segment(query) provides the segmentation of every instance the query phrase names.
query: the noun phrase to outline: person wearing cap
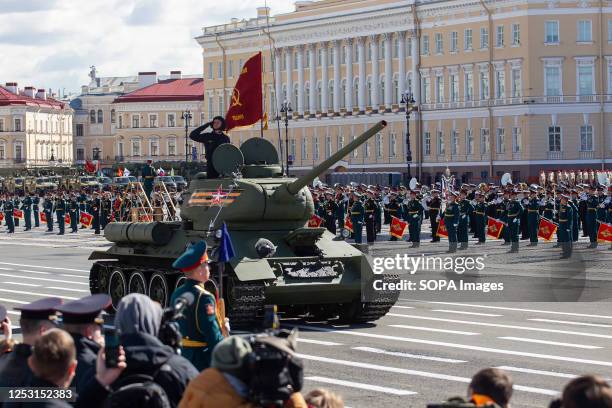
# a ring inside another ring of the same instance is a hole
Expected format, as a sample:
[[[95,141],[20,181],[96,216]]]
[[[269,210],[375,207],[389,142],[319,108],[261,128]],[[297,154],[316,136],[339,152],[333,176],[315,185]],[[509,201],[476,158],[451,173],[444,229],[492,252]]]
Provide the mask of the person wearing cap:
[[[402,220],[402,208],[398,202],[397,196],[394,192],[389,195],[389,202],[387,206],[387,213],[391,223],[391,218],[394,217]],[[389,241],[397,241],[397,237],[391,236]]]
[[[364,204],[365,216],[366,233],[367,243],[372,245],[376,239],[377,220],[380,219],[380,209],[374,197],[374,191],[368,189],[367,194],[367,198]]]
[[[22,343],[15,345],[12,351],[0,357],[0,387],[14,387],[26,385],[30,380],[32,376],[32,372],[28,364],[28,359],[32,352],[32,346],[37,339],[46,331],[55,327],[56,314],[55,308],[61,304],[63,300],[53,297],[41,299],[15,308],[17,310],[21,311],[20,322],[20,326],[22,334]]]
[[[572,189],[570,192],[570,198],[568,201],[568,205],[572,208],[574,217],[573,216],[572,231],[572,242],[577,242],[579,238],[579,210],[578,193],[576,189]]]
[[[432,196],[430,200],[428,200],[427,205],[429,209],[428,211],[431,227],[432,238],[431,242],[439,242],[440,238],[437,234],[440,218],[440,214],[442,202],[439,196],[439,190],[434,188],[430,191]]]
[[[154,168],[152,165],[152,160],[149,159],[143,167],[141,172],[141,176],[143,181],[143,188],[147,199],[151,200],[151,194],[153,190],[154,180],[156,173]]]
[[[470,219],[472,215],[474,209],[471,203],[467,198],[468,192],[467,190],[460,190],[459,195],[460,199],[458,204],[460,213],[459,221],[457,231],[457,239],[460,244],[459,250],[464,250],[468,248],[468,244],[469,236],[468,230],[470,223]]]
[[[540,203],[537,196],[537,190],[532,188],[530,191],[529,196],[526,207],[528,228],[528,233],[530,242],[528,246],[538,246],[538,239],[539,219]]]
[[[8,230],[7,233],[14,233],[14,227],[15,227],[13,214],[14,210],[14,206],[12,200],[10,200],[8,194],[5,194],[4,204],[3,205],[3,209],[5,217],[5,222]]]
[[[587,204],[586,225],[588,232],[590,243],[589,248],[597,248],[597,242],[598,222],[597,224],[598,209],[600,202],[597,189],[594,187],[590,187],[590,194],[587,200]]]
[[[92,226],[94,230],[94,234],[98,235],[100,234],[101,220],[101,209],[102,203],[98,192],[93,192],[93,198],[91,202]]]
[[[47,195],[43,204],[43,211],[45,215],[47,226],[47,232],[52,232],[53,230],[53,209],[54,205],[51,194],[47,194]]]
[[[173,267],[182,271],[186,278],[185,282],[172,293],[171,300],[171,305],[181,296],[186,293],[191,293],[195,299],[192,305],[185,310],[183,319],[179,320],[180,331],[183,336],[182,349],[182,355],[186,358],[200,371],[210,366],[212,351],[217,344],[223,340],[222,327],[226,326],[226,322],[221,321],[220,314],[217,308],[216,295],[207,291],[203,285],[210,279],[210,274],[206,242],[202,240],[192,245],[173,263]]]
[[[79,208],[76,195],[73,194],[70,201],[69,208],[70,219],[71,233],[77,233],[78,231]]]
[[[487,216],[486,213],[487,206],[484,195],[481,191],[475,191],[475,198],[476,202],[474,207],[473,214],[475,226],[475,235],[478,242],[474,245],[483,245],[486,241]]]
[[[362,243],[362,231],[365,218],[366,214],[365,209],[361,201],[361,194],[355,191],[354,191],[352,195],[353,202],[350,208],[350,215],[351,221],[353,228],[353,234],[355,243]]]
[[[325,208],[324,214],[325,226],[331,233],[335,235],[337,230],[336,223],[336,219],[337,209],[338,205],[334,199],[334,194],[332,190],[326,191],[325,197],[324,210]]]
[[[23,200],[21,208],[23,210],[24,216],[25,227],[25,231],[27,231],[31,230],[32,226],[32,201],[31,194],[26,194],[25,198]]]
[[[413,243],[412,244],[411,248],[418,248],[420,245],[420,241],[421,225],[424,213],[424,208],[420,201],[417,198],[417,191],[413,189],[410,193],[410,200],[406,206],[407,216],[407,220],[409,224],[409,236],[408,241]]]
[[[572,237],[573,211],[568,204],[569,196],[562,194],[560,197],[560,203],[558,217],[558,226],[557,233],[562,249],[562,255],[561,259],[566,259],[571,257],[572,251]]]
[[[460,212],[458,204],[456,202],[457,193],[449,191],[448,198],[448,202],[444,214],[444,224],[447,230],[449,245],[449,249],[446,253],[453,253],[457,251],[457,227],[459,222]]]
[[[506,220],[508,228],[508,237],[511,244],[511,248],[508,253],[519,253],[519,242],[520,220],[523,208],[517,197],[517,193],[515,189],[510,192],[510,199],[506,208]]]
[[[101,312],[111,305],[111,298],[106,294],[95,294],[60,305],[54,309],[61,314],[63,329],[70,333],[75,343],[78,363],[72,385],[76,387],[79,394],[91,376],[95,374],[95,367],[97,355],[104,343],[102,332],[104,321]]]
[[[221,116],[215,116],[211,122],[206,123],[192,131],[189,136],[190,139],[204,144],[204,149],[207,168],[207,178],[219,178],[219,174],[213,165],[213,156],[215,151],[221,144],[230,143],[230,138],[224,132],[226,125],[225,119]],[[203,133],[201,132],[211,127],[213,131]]]
[[[56,198],[55,209],[59,230],[58,235],[64,235],[65,231],[65,216],[67,209],[67,204],[65,199],[60,195]]]

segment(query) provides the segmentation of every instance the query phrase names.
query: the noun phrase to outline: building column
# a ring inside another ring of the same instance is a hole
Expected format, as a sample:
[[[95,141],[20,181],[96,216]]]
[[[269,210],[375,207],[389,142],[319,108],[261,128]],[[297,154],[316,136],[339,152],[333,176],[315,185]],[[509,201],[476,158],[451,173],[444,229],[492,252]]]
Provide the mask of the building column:
[[[401,101],[401,97],[403,93],[406,89],[406,33],[403,31],[397,33],[399,45],[398,56],[399,65],[398,66],[398,102]]]
[[[297,51],[297,71],[298,91],[297,112],[299,117],[302,118],[304,115],[304,59],[304,46],[300,45],[296,47]]]
[[[359,74],[358,83],[358,108],[360,113],[364,113],[366,108],[366,66],[365,43],[365,37],[358,37],[358,70]]]
[[[322,85],[321,94],[321,111],[322,115],[327,115],[328,109],[329,109],[328,104],[329,97],[328,92],[328,85],[329,80],[328,75],[328,42],[321,42],[321,81]]]
[[[378,35],[370,35],[370,42],[372,58],[371,63],[371,71],[372,75],[371,79],[372,83],[371,89],[372,94],[371,98],[372,100],[372,107],[371,107],[374,112],[378,111],[380,103],[379,96],[380,73],[379,70],[379,54],[378,39]]]
[[[340,65],[341,41],[337,40],[333,42],[334,49],[333,60],[333,76],[334,80],[333,89],[333,106],[334,116],[339,115],[340,110],[341,92],[341,84]]]
[[[316,58],[315,60],[316,44],[308,44],[309,56],[309,85],[310,89],[309,98],[309,116],[314,118],[316,111]]]
[[[419,51],[418,47],[419,45],[417,37],[413,34],[410,39],[411,43],[411,53],[412,67],[413,97],[417,105],[421,106],[421,77],[420,70],[417,68],[419,64]],[[415,116],[418,116],[418,111],[417,113]]]
[[[392,33],[385,33],[383,36],[385,43],[385,53],[384,57],[385,65],[385,84],[384,95],[385,111],[390,112],[392,107],[393,99],[393,71],[392,60],[393,48]]]
[[[281,50],[277,48],[274,52],[274,66],[275,88],[275,103],[276,109],[275,116],[279,116],[280,112],[282,92],[281,77]]]
[[[353,104],[353,38],[346,39],[346,79],[345,102],[346,114],[352,114]]]
[[[286,100],[291,103],[292,109],[296,108],[295,107],[293,99],[293,77],[292,79],[293,63],[292,48],[288,46],[285,50],[285,59],[286,65],[285,63],[286,75],[286,87],[287,89]]]

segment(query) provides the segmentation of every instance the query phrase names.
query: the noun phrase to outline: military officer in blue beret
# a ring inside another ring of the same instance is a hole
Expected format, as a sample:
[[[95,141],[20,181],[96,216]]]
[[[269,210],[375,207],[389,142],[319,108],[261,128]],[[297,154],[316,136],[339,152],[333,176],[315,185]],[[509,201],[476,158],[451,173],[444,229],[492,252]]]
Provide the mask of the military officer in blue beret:
[[[86,384],[95,374],[97,355],[100,349],[104,343],[102,331],[104,320],[102,315],[103,311],[111,306],[111,298],[106,294],[94,294],[66,303],[55,308],[56,311],[61,313],[62,328],[72,335],[75,344],[77,355],[77,368],[71,386],[76,388],[77,394],[82,392]]]
[[[178,297],[188,292],[193,294],[195,300],[192,305],[185,310],[183,318],[179,320],[180,331],[183,336],[182,349],[182,355],[186,358],[200,371],[210,367],[212,352],[215,346],[223,340],[222,327],[227,323],[222,321],[217,307],[216,296],[204,288],[204,284],[210,279],[210,272],[208,263],[207,246],[205,241],[201,241],[191,246],[173,263],[173,267],[182,271],[185,275],[186,281],[175,290],[171,297],[171,305],[175,302]]]

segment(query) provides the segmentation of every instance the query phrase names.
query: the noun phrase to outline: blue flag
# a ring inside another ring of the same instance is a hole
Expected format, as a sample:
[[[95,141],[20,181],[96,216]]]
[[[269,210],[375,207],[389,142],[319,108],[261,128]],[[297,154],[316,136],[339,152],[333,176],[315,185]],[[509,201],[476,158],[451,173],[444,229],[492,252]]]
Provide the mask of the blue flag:
[[[228,231],[227,226],[224,221],[222,228],[222,235],[220,244],[219,249],[219,256],[218,258],[219,262],[226,262],[235,256],[233,245]]]

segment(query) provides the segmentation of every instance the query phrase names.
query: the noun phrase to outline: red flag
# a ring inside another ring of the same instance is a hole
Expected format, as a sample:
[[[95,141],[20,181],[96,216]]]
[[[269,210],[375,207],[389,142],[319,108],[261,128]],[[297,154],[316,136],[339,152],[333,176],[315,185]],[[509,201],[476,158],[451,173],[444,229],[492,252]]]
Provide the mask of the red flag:
[[[555,233],[557,229],[557,225],[551,221],[543,217],[541,217],[538,230],[538,237],[542,238],[546,241],[550,241]]]
[[[344,228],[351,232],[352,234],[353,230],[353,225],[351,220],[349,216],[347,216],[344,223]]]
[[[124,176],[123,175],[123,169],[120,167],[119,167],[117,172],[117,176],[120,177]]]
[[[0,222],[4,220],[4,213],[2,212],[0,212]]]
[[[65,214],[64,218],[65,224],[69,224],[68,225],[71,223],[70,216],[69,214]]]
[[[248,59],[242,68],[241,73],[237,81],[232,94],[230,104],[226,116],[226,130],[228,131],[234,128],[251,125],[262,119],[263,115],[262,102],[262,54],[260,52]]]
[[[92,223],[93,219],[93,216],[90,214],[85,212],[81,212],[79,221],[80,223],[81,224],[86,227],[90,227]]]
[[[96,170],[96,166],[94,162],[87,160],[86,159],[85,166],[85,170],[90,173],[94,173]]]
[[[315,214],[314,213],[310,219],[309,219],[308,223],[308,227],[311,228],[316,228],[320,227],[323,221],[323,219]]]
[[[391,236],[401,239],[402,239],[403,236],[407,227],[408,223],[399,219],[399,218],[392,216],[390,227],[390,232]]]
[[[47,223],[47,220],[46,213],[42,212],[38,213],[40,214],[40,221],[44,223]]]
[[[598,232],[597,238],[598,242],[602,243],[607,242],[612,242],[612,224],[611,224],[600,222]]]
[[[24,218],[24,214],[22,210],[16,209],[13,210],[13,215],[15,218],[22,219]]]
[[[489,217],[487,223],[487,236],[489,236],[495,239],[499,239],[500,236],[504,227],[504,223],[501,221],[497,219]]]
[[[440,221],[437,232],[438,237],[443,237],[448,238],[448,232],[446,226],[444,222],[444,218],[443,217]]]

